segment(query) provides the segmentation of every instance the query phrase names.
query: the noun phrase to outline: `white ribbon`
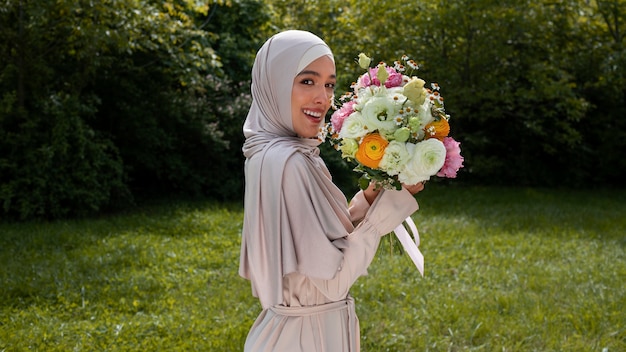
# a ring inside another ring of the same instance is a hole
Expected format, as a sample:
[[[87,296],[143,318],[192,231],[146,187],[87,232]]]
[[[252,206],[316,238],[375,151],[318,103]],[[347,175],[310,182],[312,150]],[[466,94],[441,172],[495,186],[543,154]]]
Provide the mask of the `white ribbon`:
[[[410,235],[402,224],[395,228],[394,232],[396,236],[402,245],[404,249],[416,266],[418,270],[423,277],[424,273],[424,257],[418,248],[420,243],[419,234],[417,229],[411,217],[407,217],[404,222],[408,225],[415,238],[414,242]]]

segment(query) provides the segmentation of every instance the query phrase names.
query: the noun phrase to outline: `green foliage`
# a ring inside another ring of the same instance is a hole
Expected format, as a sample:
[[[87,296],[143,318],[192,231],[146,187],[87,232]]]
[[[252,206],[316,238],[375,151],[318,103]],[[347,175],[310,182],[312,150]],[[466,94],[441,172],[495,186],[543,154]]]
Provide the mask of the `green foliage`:
[[[288,28],[306,29],[324,38],[335,52],[338,78],[337,94],[344,92],[361,71],[353,61],[361,51],[388,63],[406,53],[419,62],[421,78],[441,85],[454,136],[460,141],[465,163],[456,182],[550,186],[598,184],[623,186],[626,169],[626,145],[626,61],[624,0],[585,1],[581,0],[547,1],[440,0],[402,4],[392,1],[257,1],[135,0],[131,1],[45,0],[41,1],[5,0],[0,10],[0,215],[16,218],[54,218],[92,213],[152,196],[187,195],[240,200],[243,188],[241,127],[250,102],[249,75],[255,52],[269,35]],[[349,168],[330,151],[324,150],[324,157],[346,194],[356,182]]]
[[[85,214],[105,209],[111,202],[128,200],[128,191],[124,183],[123,164],[113,143],[89,125],[101,101],[98,96],[84,90],[87,81],[92,75],[94,66],[100,63],[96,55],[92,65],[76,55],[77,47],[88,47],[90,43],[70,33],[76,29],[64,13],[71,8],[69,4],[46,2],[35,4],[27,2],[8,1],[0,14],[0,21],[8,26],[1,32],[4,49],[0,59],[0,94],[2,102],[0,113],[0,189],[1,213],[21,218],[39,217],[46,218]],[[38,17],[40,21],[29,21]]]
[[[597,6],[587,10],[586,16],[579,20],[581,49],[575,54],[569,57],[569,64],[577,71],[579,89],[589,99],[591,106],[589,117],[579,128],[584,136],[584,148],[580,154],[585,163],[593,165],[595,171],[591,177],[594,182],[617,184],[623,183],[624,177],[623,170],[626,170],[626,161],[618,151],[626,150],[626,122],[623,118],[626,112],[626,51],[624,25],[626,21],[626,2],[622,0],[612,0],[608,1],[596,1]]]
[[[413,216],[421,235],[421,249],[426,258],[425,276],[421,278],[408,257],[390,244],[391,237],[385,237],[367,276],[360,278],[352,290],[360,320],[363,351],[620,351],[626,349],[626,318],[623,313],[626,294],[623,278],[626,274],[625,242],[626,220],[626,198],[623,190],[565,191],[525,188],[442,187],[431,184],[418,195],[420,210]],[[52,351],[85,350],[129,351],[156,350],[179,351],[241,351],[247,332],[261,309],[246,280],[237,275],[243,213],[240,204],[183,203],[153,205],[115,216],[48,223],[0,224],[0,344],[0,351],[21,351],[25,349]]]
[[[256,1],[221,2],[169,1],[61,1],[7,1],[0,12],[3,31],[0,35],[0,102],[0,201],[2,214],[23,219],[35,217],[55,218],[93,213],[108,208],[127,204],[137,198],[156,195],[181,194],[236,199],[242,194],[241,126],[249,103],[249,83],[242,81],[242,72],[248,72],[259,35],[253,28],[259,28],[266,19],[262,6]],[[250,29],[236,19],[248,12]],[[224,54],[221,61],[214,47],[222,49]]]
[[[41,115],[27,120],[18,114],[10,114],[3,115],[6,122],[1,145],[0,162],[0,197],[3,212],[23,219],[35,217],[46,218],[56,218],[71,215],[84,215],[101,210],[112,200],[123,201],[126,197],[127,189],[123,182],[122,163],[114,146],[84,123],[83,118],[92,114],[90,107],[67,93],[59,92],[49,97],[39,109]]]
[[[592,2],[576,0],[562,1],[492,1],[442,0],[399,5],[393,1],[330,1],[320,3],[271,1],[277,20],[282,19],[284,28],[295,26],[317,33],[329,43],[336,55],[339,91],[345,90],[360,72],[354,61],[359,52],[365,52],[376,60],[390,62],[406,53],[422,65],[418,74],[428,82],[438,82],[446,99],[446,110],[452,115],[451,126],[455,137],[461,142],[466,167],[460,170],[460,180],[493,184],[568,185],[578,186],[590,181],[599,181],[605,184],[623,185],[625,166],[618,150],[624,150],[623,126],[625,74],[623,24],[626,20],[623,0],[613,0]]]

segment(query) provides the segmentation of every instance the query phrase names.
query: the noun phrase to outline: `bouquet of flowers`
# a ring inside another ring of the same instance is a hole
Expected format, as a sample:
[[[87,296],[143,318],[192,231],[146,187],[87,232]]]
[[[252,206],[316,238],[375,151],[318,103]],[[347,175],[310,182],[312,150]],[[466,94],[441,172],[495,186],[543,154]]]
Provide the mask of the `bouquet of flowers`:
[[[433,82],[429,88],[424,88],[425,81],[411,74],[420,67],[405,55],[391,67],[383,62],[374,67],[370,67],[371,59],[361,52],[358,59],[359,66],[366,70],[351,87],[353,91],[343,94],[339,100],[341,104],[332,115],[331,120],[326,126],[326,133],[331,144],[342,153],[342,158],[356,165],[354,170],[362,175],[358,183],[363,190],[373,181],[379,187],[400,189],[403,184],[412,185],[428,180],[433,176],[455,178],[459,168],[463,167],[463,158],[460,154],[460,143],[449,137],[450,127],[449,122],[450,116],[445,113],[443,99],[439,92],[439,86]]]

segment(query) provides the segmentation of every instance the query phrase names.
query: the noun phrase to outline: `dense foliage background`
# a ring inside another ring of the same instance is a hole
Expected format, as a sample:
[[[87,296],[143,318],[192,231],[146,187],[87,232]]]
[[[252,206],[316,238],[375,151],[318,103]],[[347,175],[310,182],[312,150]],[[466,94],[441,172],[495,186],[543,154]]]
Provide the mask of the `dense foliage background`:
[[[379,60],[391,61],[406,53],[421,63],[420,77],[441,84],[454,135],[460,141],[467,164],[455,182],[519,185],[564,186],[623,186],[626,173],[626,120],[626,49],[625,45],[626,1],[548,0],[435,0],[400,6],[396,1],[378,1],[376,5],[364,0],[279,1],[109,0],[2,0],[0,8],[0,215],[9,218],[56,218],[89,214],[126,206],[144,198],[186,195],[224,199],[240,199],[242,192],[241,128],[249,102],[249,73],[256,50],[269,35],[286,28],[308,29],[324,38],[335,51],[340,92],[360,72],[352,59],[362,51]],[[335,154],[324,153],[333,170],[341,169]],[[350,183],[336,173],[343,186]]]

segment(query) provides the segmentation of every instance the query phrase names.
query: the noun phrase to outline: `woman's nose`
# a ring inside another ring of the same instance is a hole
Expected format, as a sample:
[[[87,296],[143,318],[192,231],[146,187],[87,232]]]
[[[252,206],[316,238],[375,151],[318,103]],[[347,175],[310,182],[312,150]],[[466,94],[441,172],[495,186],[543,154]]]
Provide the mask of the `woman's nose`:
[[[316,103],[324,103],[329,101],[330,97],[330,95],[325,86],[323,86],[316,91],[315,100]]]

